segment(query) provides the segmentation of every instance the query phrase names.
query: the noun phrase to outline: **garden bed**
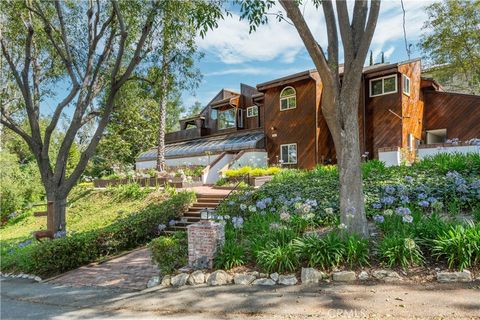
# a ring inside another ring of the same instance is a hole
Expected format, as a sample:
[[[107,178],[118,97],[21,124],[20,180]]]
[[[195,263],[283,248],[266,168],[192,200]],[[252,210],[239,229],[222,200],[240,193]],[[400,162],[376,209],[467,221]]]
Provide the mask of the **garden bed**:
[[[367,218],[372,226],[370,237],[365,239],[349,234],[346,226],[339,222],[338,174],[335,166],[322,166],[310,171],[296,170],[283,170],[268,183],[257,189],[247,188],[234,192],[217,208],[218,221],[225,222],[225,243],[215,260],[216,269],[229,270],[242,267],[262,273],[297,274],[303,268],[314,268],[328,274],[344,270],[354,270],[358,276],[362,270],[381,269],[393,270],[403,276],[415,273],[419,281],[428,281],[439,271],[459,271],[466,269],[477,275],[480,268],[480,154],[465,155],[439,155],[410,166],[386,167],[378,161],[370,161],[362,165]],[[353,215],[354,211],[347,213]]]
[[[150,177],[146,178],[134,178],[102,179],[94,179],[94,188],[104,188],[110,186],[115,186],[128,184],[132,183],[136,183],[143,187],[156,187],[168,185],[172,186],[176,188],[187,188],[197,186],[201,186],[202,182],[200,177],[192,177],[188,181],[183,180],[179,177],[174,177],[170,178],[164,177]]]

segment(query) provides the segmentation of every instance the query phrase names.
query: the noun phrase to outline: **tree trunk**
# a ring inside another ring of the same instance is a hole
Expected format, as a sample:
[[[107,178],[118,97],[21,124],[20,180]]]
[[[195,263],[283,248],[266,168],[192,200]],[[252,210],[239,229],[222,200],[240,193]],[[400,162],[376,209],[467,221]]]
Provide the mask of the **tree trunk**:
[[[159,119],[158,138],[157,157],[157,161],[156,168],[157,172],[165,172],[165,140],[166,118],[166,104],[167,104],[164,91],[165,91],[166,82],[165,80],[166,76],[162,72],[161,81],[159,108]]]
[[[349,233],[355,233],[363,237],[367,237],[368,233],[363,192],[363,184],[361,168],[361,161],[359,140],[358,109],[359,97],[351,94],[347,94],[340,97],[339,106],[341,111],[341,119],[339,120],[343,122],[340,138],[341,142],[341,146],[336,146],[337,150],[341,148],[341,152],[337,154],[340,185],[340,213],[341,223],[347,227]]]
[[[53,221],[54,227],[54,232],[61,231],[66,231],[66,205],[67,201],[66,196],[64,196],[57,190],[50,191],[47,195],[47,200],[54,202],[54,217]]]

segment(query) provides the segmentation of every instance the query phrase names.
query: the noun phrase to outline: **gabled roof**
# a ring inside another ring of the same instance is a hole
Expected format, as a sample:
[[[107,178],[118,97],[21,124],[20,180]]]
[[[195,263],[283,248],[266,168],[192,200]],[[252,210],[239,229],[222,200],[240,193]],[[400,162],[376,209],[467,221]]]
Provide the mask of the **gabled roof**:
[[[308,70],[297,73],[265,82],[258,84],[257,88],[260,92],[270,88],[280,86],[297,81],[308,79],[315,79],[313,75],[319,72],[315,69]],[[366,75],[372,73],[379,72],[391,69],[395,69],[402,65],[421,60],[417,58],[396,63],[381,63],[369,66],[364,67],[362,73]],[[339,68],[339,73],[342,77],[344,70],[344,65],[340,63]]]

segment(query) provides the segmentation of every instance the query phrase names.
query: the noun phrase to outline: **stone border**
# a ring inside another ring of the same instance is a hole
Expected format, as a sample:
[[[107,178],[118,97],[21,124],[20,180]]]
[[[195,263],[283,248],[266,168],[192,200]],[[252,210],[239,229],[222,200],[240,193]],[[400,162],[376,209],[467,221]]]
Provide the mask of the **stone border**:
[[[36,281],[37,282],[42,282],[42,278],[41,278],[38,276],[21,273],[17,274],[11,273],[1,273],[0,271],[0,277],[9,278],[27,279]]]
[[[332,272],[330,275],[314,268],[302,268],[300,279],[297,278],[296,274],[289,274],[281,275],[277,273],[268,274],[255,271],[231,274],[223,270],[217,270],[211,273],[206,271],[198,270],[188,273],[188,269],[175,275],[167,275],[162,279],[158,276],[151,278],[147,285],[147,289],[159,285],[166,287],[181,287],[187,285],[195,285],[206,284],[210,286],[215,286],[232,284],[241,285],[259,285],[263,286],[284,285],[295,285],[299,284],[306,285],[317,284],[322,281],[327,282],[331,281],[341,283],[358,281],[363,282],[371,280],[392,283],[400,283],[405,279],[395,271],[384,269],[376,269],[369,272],[363,271],[357,273],[349,270]],[[480,275],[475,279],[470,271],[466,269],[460,272],[437,272],[437,282],[465,282],[480,281]]]

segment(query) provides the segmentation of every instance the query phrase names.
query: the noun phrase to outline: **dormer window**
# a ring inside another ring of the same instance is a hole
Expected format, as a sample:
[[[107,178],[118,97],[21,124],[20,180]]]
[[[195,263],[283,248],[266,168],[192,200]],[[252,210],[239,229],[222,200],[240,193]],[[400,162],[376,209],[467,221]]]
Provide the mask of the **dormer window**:
[[[281,91],[280,96],[280,111],[283,111],[296,108],[296,92],[294,88],[289,86],[290,87],[286,87]]]
[[[370,97],[380,96],[383,95],[395,93],[397,92],[397,75],[390,75],[392,76],[387,76],[370,80]]]

